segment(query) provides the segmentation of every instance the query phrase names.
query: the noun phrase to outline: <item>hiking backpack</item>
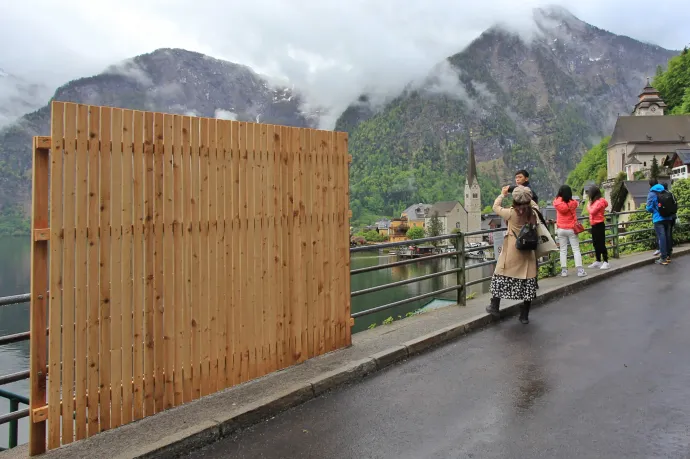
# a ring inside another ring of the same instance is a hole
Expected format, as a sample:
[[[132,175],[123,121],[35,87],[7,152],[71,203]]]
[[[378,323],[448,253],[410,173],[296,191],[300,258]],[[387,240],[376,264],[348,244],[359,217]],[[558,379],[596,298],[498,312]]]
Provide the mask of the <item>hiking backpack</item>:
[[[674,216],[677,212],[678,207],[677,202],[673,194],[669,190],[665,190],[657,193],[658,202],[657,207],[660,216],[667,218]]]

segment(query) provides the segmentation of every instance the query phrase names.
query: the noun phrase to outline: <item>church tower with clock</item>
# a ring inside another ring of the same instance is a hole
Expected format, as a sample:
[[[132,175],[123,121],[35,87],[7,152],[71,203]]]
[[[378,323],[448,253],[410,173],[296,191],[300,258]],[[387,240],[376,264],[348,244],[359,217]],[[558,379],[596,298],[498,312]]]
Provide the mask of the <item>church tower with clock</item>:
[[[470,140],[465,188],[465,197],[464,206],[467,213],[467,232],[481,231],[481,192],[479,182],[477,176],[477,171],[474,148],[472,137],[472,133],[470,130]],[[482,242],[482,235],[478,236],[471,236],[466,238],[466,242]]]
[[[639,97],[639,101],[635,106],[632,114],[635,116],[664,116],[664,111],[667,106],[661,97],[659,91],[652,87],[648,78],[647,83]]]

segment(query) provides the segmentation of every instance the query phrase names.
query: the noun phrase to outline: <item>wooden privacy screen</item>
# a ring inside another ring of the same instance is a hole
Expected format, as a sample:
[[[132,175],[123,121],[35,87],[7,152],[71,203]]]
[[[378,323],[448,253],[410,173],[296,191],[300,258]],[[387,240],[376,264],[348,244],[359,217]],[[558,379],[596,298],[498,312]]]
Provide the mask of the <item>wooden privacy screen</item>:
[[[350,344],[349,223],[347,134],[325,131],[53,102],[51,138],[35,138],[35,171],[34,216],[34,275],[32,287],[32,455],[44,449],[46,413],[48,448],[54,448],[130,422]],[[47,408],[45,404],[45,346],[35,328],[45,327],[45,303],[40,296],[47,254],[43,244],[49,246],[49,312]]]

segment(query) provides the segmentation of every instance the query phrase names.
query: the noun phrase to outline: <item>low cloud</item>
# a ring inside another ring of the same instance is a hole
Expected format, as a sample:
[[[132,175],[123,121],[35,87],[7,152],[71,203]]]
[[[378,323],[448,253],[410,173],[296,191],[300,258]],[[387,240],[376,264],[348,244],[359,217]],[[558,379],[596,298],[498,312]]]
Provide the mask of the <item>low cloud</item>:
[[[216,109],[215,112],[215,118],[219,119],[236,121],[238,118],[237,119],[237,114],[231,111],[220,109]]]

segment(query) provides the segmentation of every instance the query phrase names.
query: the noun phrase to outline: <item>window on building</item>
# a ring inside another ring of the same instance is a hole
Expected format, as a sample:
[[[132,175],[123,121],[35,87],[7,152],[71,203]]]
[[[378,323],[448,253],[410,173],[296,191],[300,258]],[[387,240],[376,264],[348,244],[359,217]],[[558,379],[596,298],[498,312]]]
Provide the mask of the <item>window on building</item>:
[[[627,204],[627,210],[629,211],[631,210],[631,206],[629,201]]]
[[[473,193],[473,197],[474,199],[478,198],[478,194],[477,193]]]
[[[645,167],[647,166],[646,161],[643,163],[644,168]]]

